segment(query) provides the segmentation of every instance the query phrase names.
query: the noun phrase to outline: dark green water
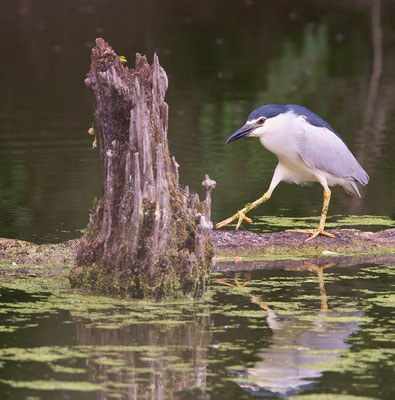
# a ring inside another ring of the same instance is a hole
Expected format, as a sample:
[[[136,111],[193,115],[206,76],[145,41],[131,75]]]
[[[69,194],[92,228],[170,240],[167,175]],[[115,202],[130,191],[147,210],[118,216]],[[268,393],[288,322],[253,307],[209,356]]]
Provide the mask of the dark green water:
[[[71,294],[65,282],[33,278],[3,281],[0,293],[0,391],[2,399],[98,399],[111,398],[134,399],[245,399],[260,396],[271,399],[293,396],[297,399],[352,399],[356,398],[393,399],[395,395],[395,267],[368,264],[348,267],[304,265],[300,267],[235,273],[217,274],[212,277],[212,285],[202,300],[170,303],[151,303]],[[240,286],[235,286],[235,276]]]
[[[225,145],[226,138],[244,122],[251,109],[266,103],[298,103],[312,109],[338,130],[372,179],[362,191],[362,199],[351,199],[340,188],[333,190],[328,229],[337,225],[372,227],[394,226],[395,214],[395,1],[281,1],[228,0],[212,1],[0,0],[0,69],[0,237],[18,238],[39,242],[55,242],[80,236],[80,230],[86,226],[93,197],[100,196],[101,182],[98,150],[91,150],[92,98],[82,82],[89,67],[90,51],[96,37],[103,36],[132,66],[135,52],[146,54],[151,61],[155,51],[169,76],[168,100],[170,111],[169,144],[180,166],[181,181],[199,193],[205,172],[217,181],[213,202],[213,220],[219,221],[262,194],[269,184],[277,160],[253,138]],[[6,279],[0,270],[0,399],[238,399],[253,398],[338,399],[371,398],[392,400],[395,396],[395,268],[390,265],[357,265],[346,268],[331,266],[324,270],[307,265],[298,269],[283,268],[239,274],[240,282],[249,282],[243,287],[235,287],[234,273],[214,276],[206,296],[198,302],[160,303],[134,302],[72,294],[65,281],[37,278]],[[320,211],[322,194],[319,185],[300,187],[283,183],[277,188],[271,200],[255,212],[255,230],[270,231],[298,225],[315,224]]]
[[[247,139],[224,146],[225,139],[243,123],[252,108],[267,103],[295,103],[307,106],[329,121],[341,134],[371,177],[371,183],[362,191],[363,199],[351,199],[339,188],[334,190],[330,215],[371,214],[395,218],[395,170],[393,158],[395,145],[395,2],[383,0],[376,16],[369,1],[257,1],[251,0],[191,1],[28,0],[0,1],[0,49],[2,56],[0,80],[0,237],[15,237],[40,242],[55,241],[78,236],[87,223],[87,215],[94,196],[100,195],[100,170],[97,150],[91,151],[91,139],[86,132],[92,123],[92,98],[82,82],[89,67],[89,56],[95,37],[102,36],[133,65],[135,51],[146,54],[150,60],[156,51],[169,77],[168,101],[170,109],[169,141],[172,152],[181,166],[181,181],[199,192],[205,172],[217,181],[213,204],[213,219],[217,222],[264,193],[270,181],[277,160],[254,139]],[[322,194],[319,184],[304,188],[283,183],[276,190],[272,199],[254,213],[260,215],[319,216]]]

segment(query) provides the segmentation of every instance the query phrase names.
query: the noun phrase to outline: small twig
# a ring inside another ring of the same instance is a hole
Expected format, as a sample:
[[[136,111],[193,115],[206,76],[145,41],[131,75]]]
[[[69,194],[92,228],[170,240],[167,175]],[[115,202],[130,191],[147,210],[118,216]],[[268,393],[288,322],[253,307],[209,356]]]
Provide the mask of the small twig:
[[[210,179],[208,174],[205,174],[205,179],[202,183],[202,185],[206,193],[206,213],[205,218],[206,216],[206,221],[209,222],[211,221],[211,194],[212,190],[216,187],[216,181]]]

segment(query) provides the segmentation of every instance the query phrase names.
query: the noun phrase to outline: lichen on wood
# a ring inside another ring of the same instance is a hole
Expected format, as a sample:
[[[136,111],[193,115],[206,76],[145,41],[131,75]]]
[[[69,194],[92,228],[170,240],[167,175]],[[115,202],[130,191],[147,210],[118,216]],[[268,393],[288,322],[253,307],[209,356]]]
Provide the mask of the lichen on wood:
[[[91,218],[88,230],[81,240],[77,251],[76,264],[70,276],[72,286],[92,289],[104,293],[120,294],[135,297],[178,297],[185,294],[199,294],[205,286],[213,254],[208,226],[202,222],[201,210],[206,209],[204,202],[200,202],[198,195],[182,188],[179,183],[178,165],[169,152],[167,136],[168,122],[168,107],[164,100],[168,82],[166,74],[155,54],[152,66],[148,64],[146,57],[136,54],[135,69],[123,66],[119,57],[103,39],[98,39],[92,52],[91,67],[85,82],[93,92],[96,105],[96,126],[100,136],[100,147],[102,167],[103,193]]]

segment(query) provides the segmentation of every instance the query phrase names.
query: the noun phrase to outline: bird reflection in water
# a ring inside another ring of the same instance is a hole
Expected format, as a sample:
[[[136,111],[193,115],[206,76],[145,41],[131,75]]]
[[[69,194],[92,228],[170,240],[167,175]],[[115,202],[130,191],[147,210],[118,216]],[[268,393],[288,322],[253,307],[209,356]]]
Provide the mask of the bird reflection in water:
[[[248,294],[252,302],[267,311],[266,321],[272,332],[270,343],[256,354],[261,360],[255,363],[253,367],[246,368],[241,372],[234,372],[238,375],[237,383],[242,389],[256,396],[293,395],[302,390],[308,390],[317,384],[325,371],[325,366],[337,360],[350,346],[347,342],[348,337],[353,333],[360,330],[359,323],[364,314],[363,311],[333,310],[329,309],[324,279],[324,269],[331,267],[333,263],[319,266],[306,262],[301,268],[316,272],[318,278],[321,302],[320,308],[316,313],[310,311],[289,315],[280,315],[273,310],[268,303],[263,300],[262,296]],[[236,273],[235,284],[218,279],[219,283],[238,288],[244,287],[249,282],[250,276],[242,285]]]

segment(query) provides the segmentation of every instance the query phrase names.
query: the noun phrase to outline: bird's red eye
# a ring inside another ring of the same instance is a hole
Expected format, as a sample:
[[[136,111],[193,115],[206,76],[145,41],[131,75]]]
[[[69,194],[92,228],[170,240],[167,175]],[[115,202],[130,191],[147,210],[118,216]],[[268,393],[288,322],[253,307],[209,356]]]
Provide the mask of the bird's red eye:
[[[263,125],[266,120],[266,118],[263,118],[263,117],[259,119],[258,122],[260,125]]]

